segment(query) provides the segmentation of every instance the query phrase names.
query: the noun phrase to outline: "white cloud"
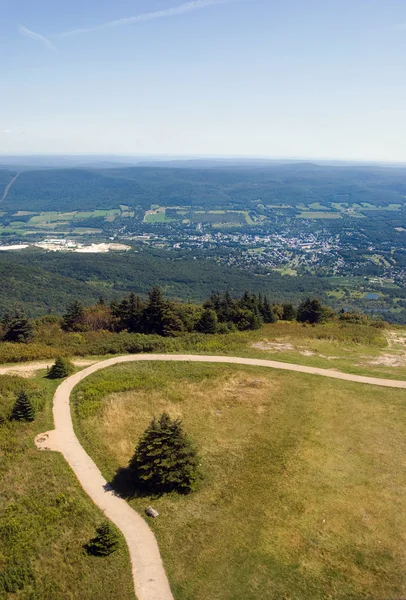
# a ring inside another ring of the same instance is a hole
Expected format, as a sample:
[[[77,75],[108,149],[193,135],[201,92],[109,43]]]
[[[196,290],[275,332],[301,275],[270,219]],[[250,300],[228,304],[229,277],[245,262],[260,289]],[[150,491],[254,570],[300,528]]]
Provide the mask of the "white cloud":
[[[232,0],[194,0],[178,6],[163,10],[133,16],[111,21],[101,24],[95,25],[85,28],[75,29],[53,35],[53,38],[65,37],[88,33],[99,30],[111,28],[163,18],[166,18],[186,14],[211,6],[219,5],[230,1]]]
[[[57,51],[57,49],[54,44],[45,37],[29,29],[22,25],[20,25],[19,28],[20,33],[25,36],[40,42],[44,44],[48,49],[53,51]]]

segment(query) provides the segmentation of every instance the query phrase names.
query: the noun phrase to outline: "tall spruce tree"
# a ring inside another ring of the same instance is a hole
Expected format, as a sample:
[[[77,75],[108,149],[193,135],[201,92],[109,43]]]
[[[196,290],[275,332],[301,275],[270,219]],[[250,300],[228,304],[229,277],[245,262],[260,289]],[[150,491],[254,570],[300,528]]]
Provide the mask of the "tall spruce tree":
[[[163,413],[159,418],[154,418],[140,440],[128,469],[133,473],[138,487],[147,492],[160,494],[175,491],[179,493],[189,493],[195,489],[198,481],[198,458],[192,443],[183,431],[182,425],[179,419],[172,420],[167,413]]]
[[[269,302],[267,297],[265,295],[262,302],[259,306],[259,310],[265,323],[274,323],[279,320],[275,312]]]
[[[143,314],[143,329],[145,333],[163,335],[163,320],[165,312],[167,309],[167,303],[164,299],[162,292],[159,287],[153,287],[151,291],[148,294],[148,301]]]
[[[31,422],[35,420],[35,408],[31,400],[26,392],[23,389],[18,395],[11,414],[11,420]]]
[[[77,301],[73,301],[69,306],[66,312],[63,316],[62,321],[62,327],[65,331],[74,332],[82,331],[84,327],[84,321],[85,311],[83,305]]]
[[[292,321],[296,319],[297,312],[292,303],[285,303],[282,305],[283,309],[282,320],[287,321]]]

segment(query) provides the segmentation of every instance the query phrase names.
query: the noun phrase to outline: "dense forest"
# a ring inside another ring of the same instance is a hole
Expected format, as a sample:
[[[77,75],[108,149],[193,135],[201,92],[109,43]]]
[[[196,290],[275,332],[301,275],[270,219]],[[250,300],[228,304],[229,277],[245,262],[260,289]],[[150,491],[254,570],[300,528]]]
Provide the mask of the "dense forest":
[[[284,277],[277,272],[261,276],[240,269],[219,265],[214,260],[186,258],[177,261],[172,255],[154,250],[146,250],[127,254],[99,254],[49,253],[38,251],[27,251],[17,254],[0,254],[0,316],[18,304],[31,316],[39,316],[47,313],[60,315],[74,298],[88,305],[103,295],[107,301],[119,298],[125,292],[133,292],[145,297],[153,282],[157,282],[171,299],[192,302],[201,302],[216,290],[223,292],[227,290],[233,295],[242,294],[245,289],[271,296],[277,301],[299,302],[305,293],[312,293],[324,298],[329,285],[320,278],[312,276],[298,278]]]

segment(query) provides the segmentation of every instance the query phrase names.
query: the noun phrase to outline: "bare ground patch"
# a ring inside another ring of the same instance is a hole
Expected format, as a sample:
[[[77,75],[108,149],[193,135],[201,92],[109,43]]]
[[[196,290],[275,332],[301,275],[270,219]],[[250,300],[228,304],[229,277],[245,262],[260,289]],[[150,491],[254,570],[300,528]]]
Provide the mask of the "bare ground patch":
[[[291,343],[287,342],[272,342],[265,340],[255,343],[250,347],[260,350],[274,352],[287,352],[292,351],[296,352],[301,355],[308,357],[315,356],[329,360],[337,360],[340,358],[336,356],[331,356],[325,355],[315,351],[307,349],[305,346],[295,346]]]
[[[371,359],[368,357],[362,357],[364,358],[368,358],[362,365],[386,366],[387,367],[402,367],[406,366],[406,354],[398,355],[394,354],[384,353],[375,358]]]

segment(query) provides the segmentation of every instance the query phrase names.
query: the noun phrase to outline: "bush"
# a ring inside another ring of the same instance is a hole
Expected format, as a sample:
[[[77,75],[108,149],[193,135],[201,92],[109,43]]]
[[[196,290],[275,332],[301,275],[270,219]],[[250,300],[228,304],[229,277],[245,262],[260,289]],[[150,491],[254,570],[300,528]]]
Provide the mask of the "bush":
[[[0,590],[10,594],[11,593],[15,593],[24,588],[26,584],[31,584],[34,580],[34,575],[29,564],[13,563],[7,566],[4,570],[0,572]]]
[[[96,530],[97,535],[85,545],[85,549],[88,554],[96,556],[108,556],[117,550],[120,544],[120,539],[112,525],[108,521],[99,526]]]
[[[48,379],[61,379],[66,377],[70,375],[74,371],[74,367],[70,360],[65,358],[58,357],[47,375]]]

